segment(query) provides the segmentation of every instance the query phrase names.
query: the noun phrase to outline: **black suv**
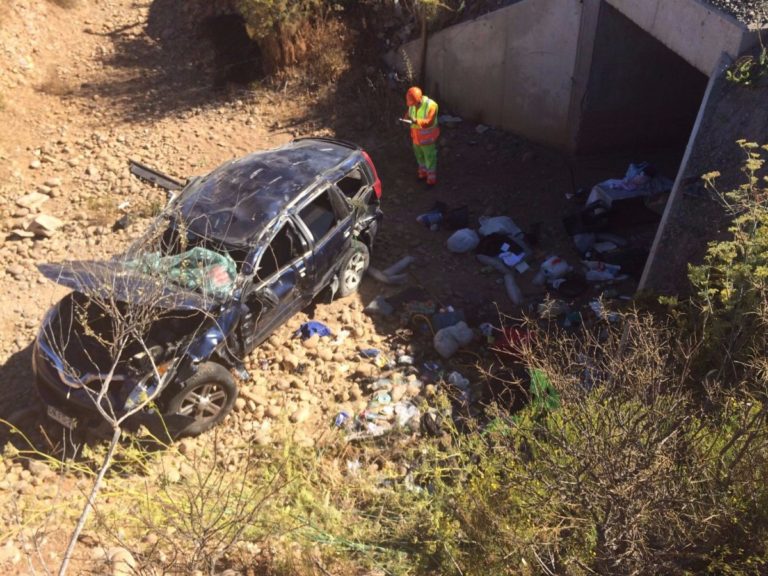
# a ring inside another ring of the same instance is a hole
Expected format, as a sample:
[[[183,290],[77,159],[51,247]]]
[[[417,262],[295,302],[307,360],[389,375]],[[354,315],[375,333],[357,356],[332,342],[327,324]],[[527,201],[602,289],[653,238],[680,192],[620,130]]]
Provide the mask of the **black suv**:
[[[380,210],[381,184],[369,155],[357,146],[338,140],[307,137],[270,151],[255,153],[223,165],[205,176],[190,179],[146,233],[123,254],[107,261],[76,261],[38,266],[47,278],[74,289],[47,313],[34,345],[33,362],[37,385],[50,417],[69,428],[105,424],[105,415],[132,423],[160,423],[173,436],[200,434],[222,420],[233,407],[238,391],[232,371],[247,379],[243,359],[273,331],[325,289],[344,297],[356,291],[368,266],[370,254],[382,214]]]

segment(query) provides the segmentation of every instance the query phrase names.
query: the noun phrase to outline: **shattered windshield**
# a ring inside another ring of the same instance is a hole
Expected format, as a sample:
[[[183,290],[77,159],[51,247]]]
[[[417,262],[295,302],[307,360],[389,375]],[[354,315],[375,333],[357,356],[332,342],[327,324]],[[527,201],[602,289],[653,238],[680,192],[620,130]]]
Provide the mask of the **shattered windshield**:
[[[218,299],[222,299],[230,294],[234,285],[237,275],[235,260],[227,253],[222,254],[203,247],[197,246],[178,254],[170,255],[164,255],[159,252],[151,252],[126,262],[127,267],[152,276],[163,278],[187,290],[209,294]]]

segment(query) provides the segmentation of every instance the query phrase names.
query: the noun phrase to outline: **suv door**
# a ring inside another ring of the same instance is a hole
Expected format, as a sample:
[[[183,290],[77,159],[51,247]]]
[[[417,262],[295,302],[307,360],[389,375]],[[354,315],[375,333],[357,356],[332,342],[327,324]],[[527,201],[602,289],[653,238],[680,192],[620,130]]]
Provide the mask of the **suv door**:
[[[353,229],[353,213],[339,190],[333,185],[327,184],[319,191],[313,194],[299,206],[296,212],[297,220],[312,243],[313,249],[312,259],[308,266],[309,273],[314,279],[314,294],[316,294],[329,284],[341,259],[350,247]]]
[[[331,175],[330,179],[336,186],[346,200],[349,207],[354,212],[353,233],[355,237],[367,230],[367,244],[372,244],[372,240],[375,236],[380,216],[380,201],[375,192],[373,183],[374,179],[370,166],[364,161],[357,160],[347,165],[343,166]]]
[[[285,220],[271,239],[268,245],[255,256],[256,260],[251,285],[245,292],[244,303],[247,310],[240,324],[243,349],[247,353],[264,340],[286,319],[304,307],[312,299],[312,280],[307,273],[307,260],[311,258],[311,251],[305,239],[299,232],[292,221]]]

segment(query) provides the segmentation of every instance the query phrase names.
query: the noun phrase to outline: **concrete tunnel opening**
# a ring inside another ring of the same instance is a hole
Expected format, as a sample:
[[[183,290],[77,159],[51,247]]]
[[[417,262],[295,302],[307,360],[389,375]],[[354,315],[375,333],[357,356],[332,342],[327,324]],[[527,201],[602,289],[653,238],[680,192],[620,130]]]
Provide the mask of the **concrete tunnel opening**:
[[[658,149],[678,150],[680,158],[687,143],[706,89],[708,77],[607,3],[601,3],[587,87],[580,106],[581,117],[574,147],[577,154],[625,150],[629,152]]]
[[[224,86],[228,84],[247,85],[262,78],[263,74],[262,57],[258,44],[252,40],[247,31],[245,22],[242,16],[238,14],[221,14],[206,18],[201,24],[201,35],[212,44],[214,56],[214,76],[213,81],[216,86]]]
[[[681,168],[685,151],[705,96],[709,78],[683,58],[606,2],[601,2],[594,32],[594,42],[586,85],[579,102],[576,129],[572,132],[571,157],[575,183],[588,188],[606,178],[621,178],[629,163],[648,162],[654,171],[674,181]],[[641,198],[622,200],[627,213],[616,218],[617,224],[611,231],[628,238],[635,251],[629,260],[613,262],[624,265],[635,281],[639,281],[646,266],[662,219],[662,215],[672,191],[668,190]]]

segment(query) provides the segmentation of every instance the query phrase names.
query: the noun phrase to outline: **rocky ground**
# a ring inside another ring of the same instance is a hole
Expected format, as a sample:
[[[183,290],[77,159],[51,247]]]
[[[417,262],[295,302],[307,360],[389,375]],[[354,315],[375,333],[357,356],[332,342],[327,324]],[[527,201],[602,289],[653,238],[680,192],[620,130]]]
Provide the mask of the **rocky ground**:
[[[525,230],[540,222],[539,259],[551,252],[574,257],[558,219],[574,207],[563,201],[564,194],[605,177],[623,174],[627,159],[615,157],[575,176],[562,156],[491,129],[464,123],[444,130],[440,155],[440,185],[428,192],[415,181],[407,134],[392,128],[371,127],[368,118],[349,116],[331,91],[314,94],[285,87],[254,90],[213,86],[215,59],[184,8],[164,0],[103,0],[99,2],[11,0],[0,7],[0,289],[4,295],[0,318],[0,417],[16,422],[38,448],[59,455],[61,432],[44,418],[32,384],[30,347],[44,311],[67,291],[41,277],[35,264],[48,261],[103,258],[120,250],[141,233],[165,202],[165,194],[129,175],[127,159],[139,160],[181,178],[204,172],[235,156],[281,144],[298,135],[336,135],[362,143],[371,153],[384,183],[385,224],[372,263],[381,269],[408,254],[417,260],[410,270],[411,298],[462,309],[473,327],[513,310],[500,277],[476,264],[471,256],[455,256],[445,250],[446,232],[432,232],[414,221],[438,199],[452,206],[468,205],[472,216],[508,214]],[[388,398],[378,426],[392,422],[433,391],[438,377],[423,365],[439,359],[431,346],[431,333],[402,326],[397,312],[389,318],[363,311],[378,295],[393,296],[405,287],[387,287],[368,278],[359,295],[331,303],[321,302],[290,320],[246,361],[253,380],[242,385],[234,413],[222,426],[223,433],[265,444],[275,441],[275,428],[290,425],[298,444],[312,446],[342,412],[353,416]],[[6,575],[55,566],[63,548],[65,534],[48,531],[39,539],[38,522],[20,526],[21,510],[35,510],[33,503],[56,503],[59,509],[77,510],[87,483],[75,474],[56,479],[46,464],[14,458],[10,442],[0,466],[3,535],[10,535],[0,545],[0,565]],[[310,319],[322,321],[333,331],[333,337],[302,340],[293,336],[301,323]],[[82,562],[108,562],[116,574],[127,562],[119,549],[95,551]],[[456,370],[470,376],[472,360],[442,364],[445,375]],[[522,289],[533,306],[544,292],[525,279]],[[187,440],[182,451],[191,451],[198,440]]]

